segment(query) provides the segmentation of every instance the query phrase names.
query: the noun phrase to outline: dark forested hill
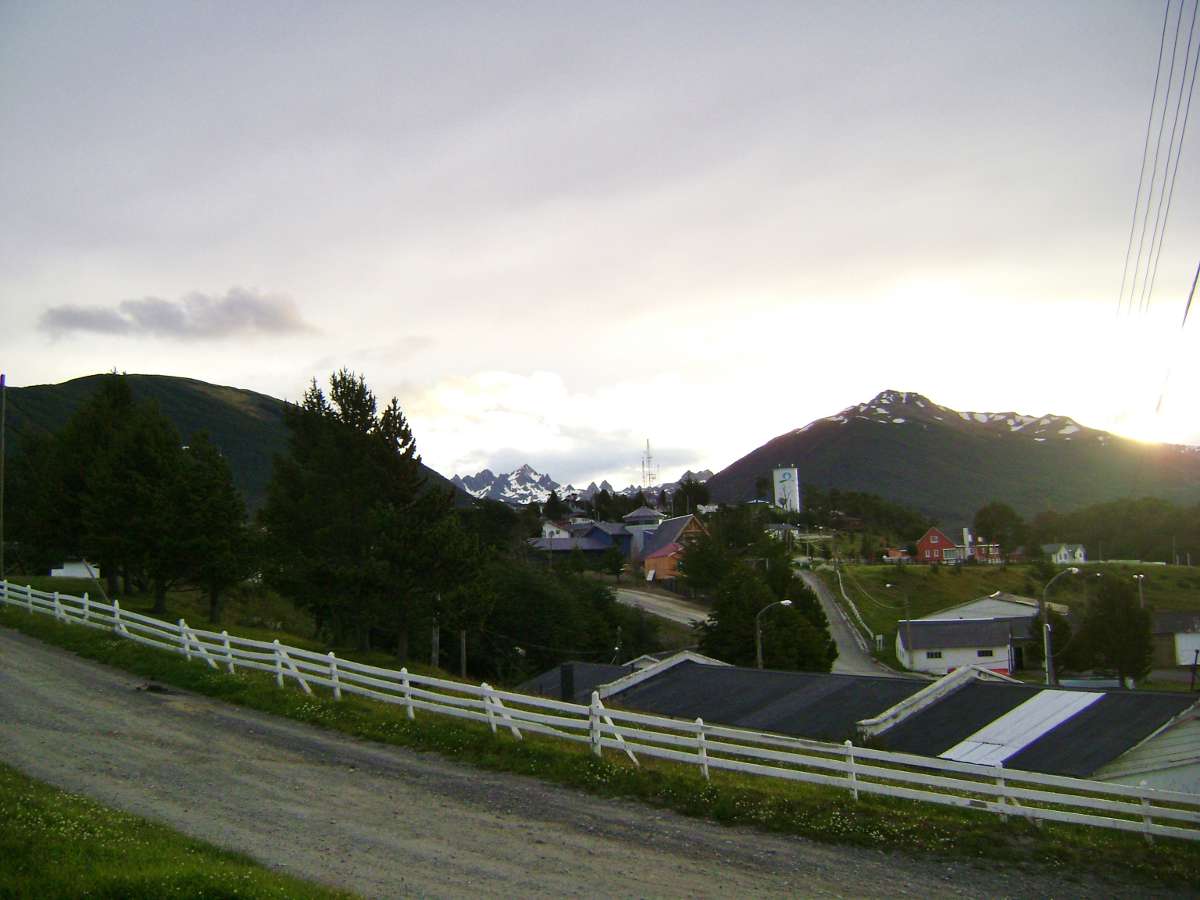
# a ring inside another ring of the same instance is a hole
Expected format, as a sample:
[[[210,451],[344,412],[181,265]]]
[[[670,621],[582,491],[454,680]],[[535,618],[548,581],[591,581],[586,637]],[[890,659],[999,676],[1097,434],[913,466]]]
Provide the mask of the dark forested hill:
[[[235,482],[253,510],[262,503],[271,473],[273,456],[286,450],[287,435],[283,422],[283,401],[243,389],[214,385],[193,379],[155,375],[127,375],[130,385],[137,400],[153,400],[174,424],[184,441],[198,431],[205,430],[230,464]],[[81,403],[95,391],[104,375],[93,375],[57,384],[8,389],[8,454],[18,452],[24,436],[61,429]],[[425,466],[429,482],[450,489],[450,481]]]
[[[1014,413],[967,413],[943,407],[918,394],[886,391],[872,400],[775,438],[721,471],[707,483],[714,501],[735,502],[754,498],[758,479],[768,476],[775,465],[796,464],[801,482],[821,488],[870,492],[914,508],[949,527],[969,523],[977,509],[992,500],[1005,501],[1027,517],[1047,509],[1067,510],[1119,498],[1151,496],[1186,505],[1200,501],[1200,452],[1195,448],[1140,443],[1088,428],[1060,415],[1031,416]]]

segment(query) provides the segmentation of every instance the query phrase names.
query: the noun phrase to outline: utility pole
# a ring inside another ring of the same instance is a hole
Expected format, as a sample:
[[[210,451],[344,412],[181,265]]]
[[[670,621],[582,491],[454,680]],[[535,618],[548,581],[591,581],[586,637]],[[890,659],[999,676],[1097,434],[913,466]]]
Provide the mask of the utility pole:
[[[1133,576],[1138,585],[1139,601],[1139,608],[1144,609],[1145,607],[1143,588],[1144,574],[1138,573]]]

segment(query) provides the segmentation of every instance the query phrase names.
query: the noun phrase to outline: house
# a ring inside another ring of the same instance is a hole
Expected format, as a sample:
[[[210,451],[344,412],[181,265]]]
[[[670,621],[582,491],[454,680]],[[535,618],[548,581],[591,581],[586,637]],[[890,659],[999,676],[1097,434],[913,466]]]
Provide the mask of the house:
[[[1083,563],[1087,562],[1085,546],[1078,544],[1057,543],[1040,545],[1043,555],[1055,564],[1068,565]]]
[[[622,521],[628,528],[656,528],[667,516],[647,506],[642,506],[623,516]]]
[[[958,545],[947,534],[936,527],[931,527],[916,543],[917,550],[916,561],[925,564],[936,564],[945,563],[956,564],[961,561]]]
[[[541,530],[541,538],[563,538],[571,536],[568,523],[562,523],[546,519],[542,521]]]
[[[49,575],[56,578],[73,578],[100,579],[100,571],[99,567],[84,560],[68,560],[60,567],[51,569]]]
[[[640,556],[644,560],[673,544],[678,545],[677,553],[681,555],[683,550],[702,536],[707,534],[707,530],[699,518],[691,514],[666,519],[652,532],[643,532]],[[657,556],[658,559],[670,559],[670,554],[666,556]],[[635,533],[635,544],[638,537]]]
[[[598,561],[601,556],[613,546],[613,542],[595,537],[554,537],[550,538],[532,538],[527,543],[532,551],[550,556],[564,554],[568,555],[577,550],[585,556]]]
[[[912,561],[912,557],[906,550],[899,548],[885,548],[884,552],[882,555],[882,560],[887,563],[900,564],[908,563]]]
[[[1107,691],[1031,685],[1005,680],[992,682],[971,678],[964,669],[928,686],[924,695],[914,695],[874,719],[860,723],[860,736],[880,749],[1007,768],[1200,793],[1200,705],[1194,695],[1120,690]]]
[[[676,578],[679,572],[679,564],[683,554],[683,545],[675,542],[671,542],[655,550],[643,557],[643,563],[646,582],[661,582]]]
[[[1018,668],[1014,654],[1014,640],[1028,640],[1030,636],[1028,620],[989,618],[985,619],[919,620],[899,620],[896,640],[896,655],[903,666],[913,671],[944,675],[963,667],[978,666],[1006,676]]]
[[[922,617],[922,620],[1006,618],[1031,618],[1040,615],[1040,605],[1038,600],[1001,591],[997,591],[988,595],[934,612]],[[1069,614],[1069,606],[1048,601],[1047,608],[1062,615]]]
[[[1157,668],[1167,668],[1177,666],[1189,666],[1200,663],[1200,611],[1155,612],[1152,621],[1153,643],[1153,666]]]

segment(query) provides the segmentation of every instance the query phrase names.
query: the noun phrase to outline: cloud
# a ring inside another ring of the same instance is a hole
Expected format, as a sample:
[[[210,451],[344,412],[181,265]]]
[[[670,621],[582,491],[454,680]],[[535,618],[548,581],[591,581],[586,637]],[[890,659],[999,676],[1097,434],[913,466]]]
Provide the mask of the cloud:
[[[68,304],[48,308],[39,318],[39,328],[55,338],[79,332],[134,337],[162,337],[183,340],[209,340],[248,335],[274,336],[310,332],[315,330],[303,320],[293,301],[285,297],[267,295],[234,286],[221,297],[193,292],[174,302],[155,297],[126,300],[113,307],[86,307]]]

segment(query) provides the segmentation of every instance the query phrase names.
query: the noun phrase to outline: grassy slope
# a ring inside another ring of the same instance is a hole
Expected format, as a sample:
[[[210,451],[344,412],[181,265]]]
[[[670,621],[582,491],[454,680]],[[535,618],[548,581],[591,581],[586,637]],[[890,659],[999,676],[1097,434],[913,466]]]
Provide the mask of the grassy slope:
[[[339,703],[324,695],[309,697],[293,689],[278,690],[269,676],[256,673],[230,675],[90,629],[57,623],[51,618],[8,607],[0,610],[0,627],[13,627],[91,658],[149,678],[231,702],[376,741],[435,752],[474,766],[533,776],[600,795],[630,797],[695,816],[804,836],[817,841],[999,861],[1068,870],[1084,867],[1103,876],[1189,886],[1200,880],[1200,846],[1163,839],[1148,849],[1137,835],[1047,823],[1042,829],[1016,818],[1003,825],[992,815],[866,795],[857,803],[841,790],[718,772],[706,783],[695,768],[646,758],[638,768],[613,753],[598,761],[585,748],[530,734],[519,743],[503,732],[493,736],[485,726],[427,714],[410,723],[401,708],[352,697]]]
[[[289,898],[349,896],[268,871],[247,857],[187,837],[167,827],[95,803],[28,778],[0,764],[0,897],[89,897],[154,898],[170,896],[205,897],[272,897]]]
[[[919,618],[957,604],[985,596],[997,590],[1037,599],[1041,596],[1041,585],[1024,565],[943,567],[844,566],[843,573],[845,587],[872,631],[886,635],[884,659],[895,665],[894,640],[898,621],[904,617],[904,598],[908,598],[913,618]],[[1200,568],[1179,566],[1139,566],[1105,564],[1085,566],[1079,576],[1061,578],[1051,589],[1048,598],[1051,602],[1068,605],[1076,615],[1083,611],[1089,592],[1094,592],[1097,577],[1131,579],[1135,571],[1145,574],[1144,588],[1147,605],[1157,610],[1200,610]],[[840,597],[836,575],[831,570],[823,569],[818,571],[836,596]],[[884,587],[889,581],[897,586],[892,589]]]

